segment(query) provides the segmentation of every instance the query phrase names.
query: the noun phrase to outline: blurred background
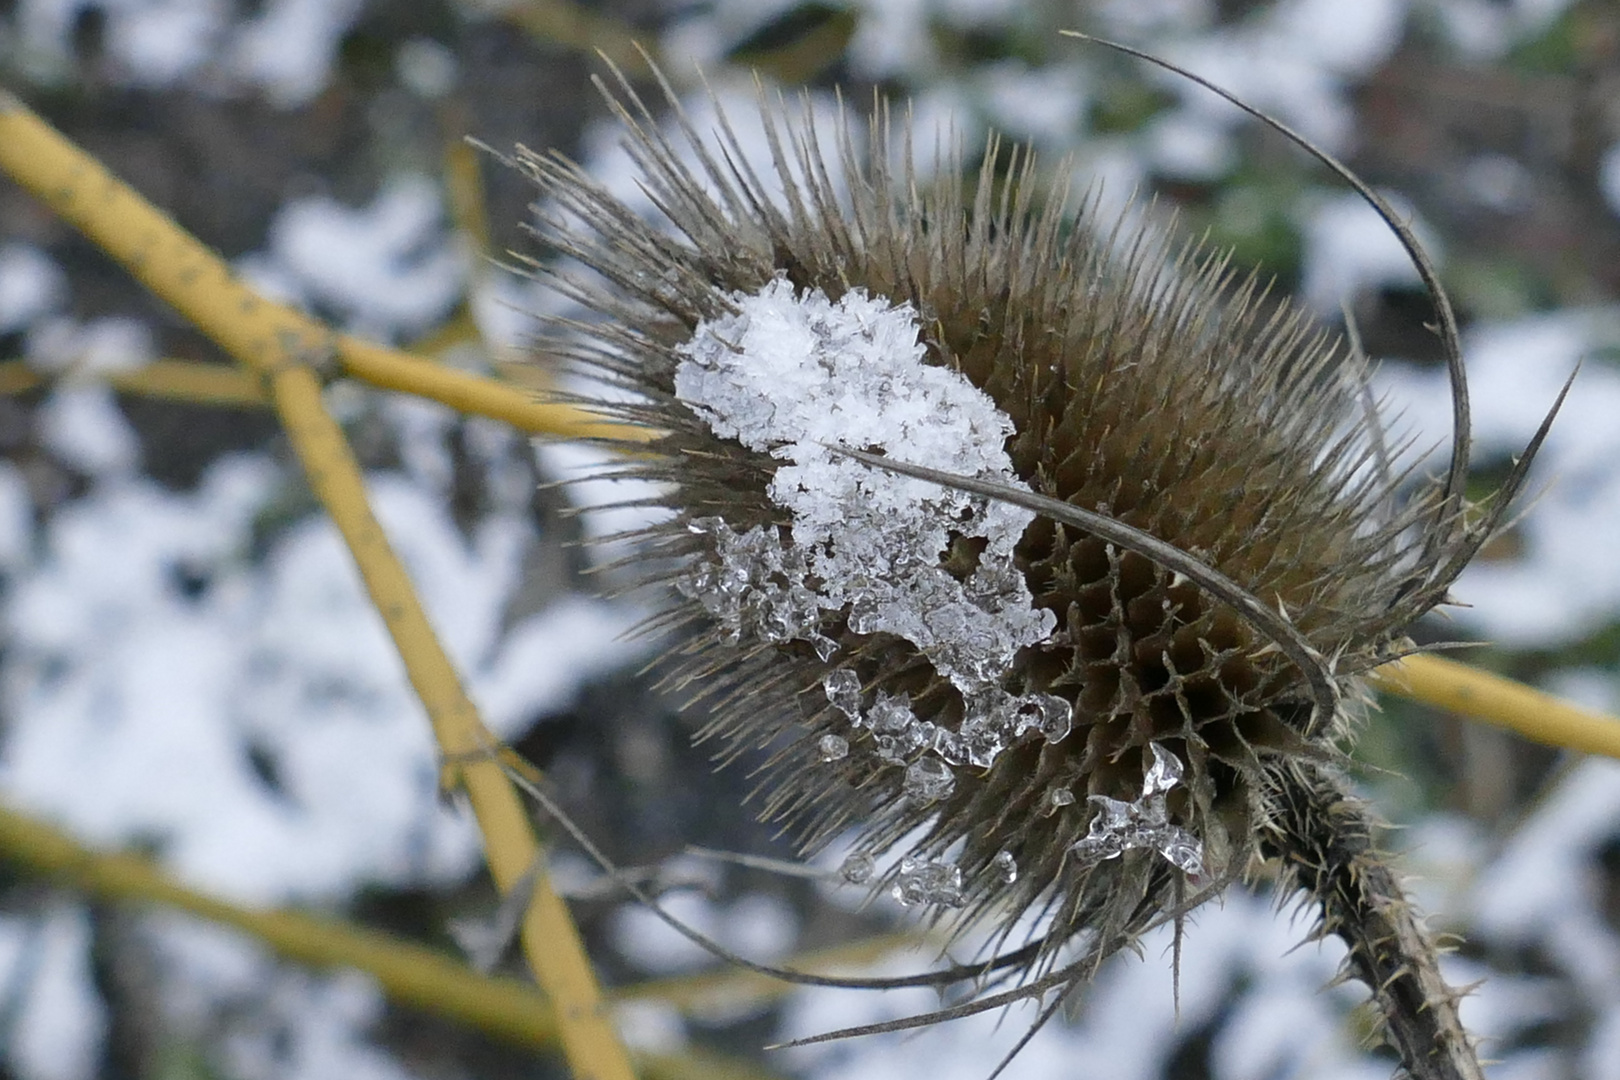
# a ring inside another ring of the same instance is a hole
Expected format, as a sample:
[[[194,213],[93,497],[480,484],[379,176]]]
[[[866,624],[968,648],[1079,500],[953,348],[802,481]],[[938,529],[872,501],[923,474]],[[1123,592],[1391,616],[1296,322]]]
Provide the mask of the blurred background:
[[[634,40],[656,55],[694,116],[713,115],[695,65],[734,117],[752,109],[754,72],[823,108],[889,94],[923,138],[954,129],[974,161],[988,129],[1004,131],[1116,207],[1134,192],[1265,272],[1333,325],[1347,306],[1419,456],[1448,439],[1449,408],[1427,301],[1388,232],[1317,164],[1196,86],[1057,32],[1072,27],[1143,46],[1219,83],[1343,157],[1409,214],[1460,309],[1475,397],[1477,496],[1503,476],[1578,360],[1584,370],[1538,465],[1524,516],[1457,585],[1464,607],[1422,629],[1429,640],[1481,640],[1468,660],[1611,711],[1620,703],[1620,7],[1607,0],[603,0],[0,0],[0,81],[272,294],[347,329],[538,387],[550,372],[526,346],[534,313],[567,310],[554,294],[497,264],[508,249],[544,257],[524,233],[532,195],[520,176],[462,141],[563,151],[632,200],[635,183],[592,77],[616,56],[639,79]],[[143,849],[181,880],[247,904],[304,906],[457,950],[453,926],[489,917],[495,902],[468,813],[440,795],[428,725],[335,531],[321,515],[271,417],[213,347],[28,195],[0,181],[0,799],[104,849]],[[545,487],[602,463],[594,450],[531,441],[432,405],[339,382],[327,394],[367,468],[377,508],[491,726],[546,772],[561,802],[618,862],[648,869],[675,913],[761,961],[867,938],[904,925],[897,909],[831,883],[682,854],[687,845],[791,859],[746,807],[747,763],[716,773],[689,738],[704,717],[679,713],[643,671],[650,645],[623,636],[647,612],[632,601],[596,599],[588,571],[605,556],[576,542],[614,527],[612,515],[571,512],[616,496],[607,486]],[[1389,820],[1435,930],[1458,935],[1451,981],[1488,980],[1463,1008],[1500,1080],[1620,1079],[1620,769],[1389,700],[1361,735],[1362,783]],[[94,902],[0,861],[0,1077],[40,1080],[563,1076],[559,1060],[387,1003],[367,978],[290,966],[247,938],[174,913]],[[1367,1048],[1357,987],[1326,989],[1341,955],[1332,944],[1305,944],[1311,920],[1261,886],[1203,909],[1186,933],[1177,1013],[1166,934],[1108,968],[1012,1065],[1010,1077],[1386,1078],[1393,1059]],[[1034,1018],[1028,1009],[897,1035],[763,1055],[764,1043],[928,1009],[935,995],[816,991],[693,1009],[643,1000],[624,1019],[638,1046],[727,1054],[744,1076],[980,1078]],[[705,957],[617,894],[563,841],[551,864],[608,984],[703,970]],[[221,365],[209,404],[116,389],[126,372],[179,360]],[[912,971],[936,956],[923,945],[886,963]]]

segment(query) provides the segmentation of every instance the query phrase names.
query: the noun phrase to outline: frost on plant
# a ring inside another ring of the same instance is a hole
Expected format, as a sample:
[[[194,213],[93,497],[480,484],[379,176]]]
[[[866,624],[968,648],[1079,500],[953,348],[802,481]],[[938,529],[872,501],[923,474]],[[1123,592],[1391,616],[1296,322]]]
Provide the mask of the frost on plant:
[[[632,393],[594,403],[601,413],[659,432],[633,444],[639,476],[667,483],[672,520],[648,531],[647,581],[675,580],[668,625],[699,630],[674,659],[670,681],[714,706],[702,734],[723,742],[723,756],[761,751],[760,811],[816,851],[851,829],[862,854],[844,877],[895,889],[903,901],[959,908],[958,926],[1006,918],[1035,929],[1000,959],[1009,978],[1049,970],[1076,983],[1162,918],[1205,899],[1260,854],[1280,856],[1351,949],[1356,974],[1373,987],[1408,1066],[1423,1066],[1438,1038],[1458,1062],[1469,1056],[1428,944],[1378,860],[1367,821],[1332,762],[1351,726],[1362,675],[1391,658],[1500,522],[1524,463],[1483,515],[1464,514],[1468,437],[1459,423],[1447,475],[1411,489],[1381,464],[1387,442],[1378,409],[1365,407],[1368,371],[1217,252],[1134,229],[1094,201],[1076,205],[1066,177],[1048,186],[1027,156],[986,149],[976,188],[948,167],[923,180],[883,109],[823,142],[763,103],[774,167],[755,172],[729,127],[712,154],[685,120],[676,135],[640,107],[619,106],[642,185],[668,221],[650,225],[561,157],[522,157],[555,206],[556,247],[601,277],[578,292],[601,317],[567,353]],[[1457,417],[1466,418],[1455,336],[1444,318]],[[900,462],[932,470],[933,483],[898,476]],[[1192,897],[1166,862],[1202,882]],[[879,872],[871,855],[906,857]],[[1089,952],[1058,968],[1070,945]]]
[[[958,908],[966,903],[961,869],[954,864],[907,856],[901,863],[897,877],[891,891],[893,898],[904,906],[927,904]]]
[[[1150,747],[1154,760],[1145,777],[1141,796],[1134,801],[1126,802],[1100,795],[1091,795],[1088,800],[1098,809],[1086,835],[1070,849],[1083,860],[1098,861],[1116,858],[1128,850],[1142,848],[1157,850],[1166,860],[1196,880],[1204,875],[1203,845],[1194,835],[1169,822],[1165,794],[1182,781],[1183,769],[1181,761],[1154,742]]]
[[[918,720],[904,695],[878,694],[868,707],[854,672],[835,668],[823,681],[830,702],[875,737],[880,757],[898,764],[931,749],[947,762],[987,768],[1009,740],[1032,728],[1053,742],[1069,734],[1070,705],[1052,694],[1013,695],[999,687],[1018,650],[1045,640],[1056,626],[1055,615],[1037,607],[1012,559],[1014,548],[1034,514],[1017,507],[875,470],[838,453],[836,447],[854,447],[1026,489],[1002,446],[1012,432],[1011,420],[961,373],[926,363],[915,309],[853,288],[835,303],[818,289],[801,293],[779,276],[755,294],[732,294],[733,314],[703,322],[678,352],[674,391],[718,435],[780,460],[767,491],[772,502],[792,516],[787,538],[776,527],[756,526],[740,533],[720,518],[695,518],[688,527],[710,538],[712,555],[697,560],[676,586],[717,620],[730,641],[807,642],[828,662],[838,650],[822,624],[841,615],[856,635],[889,634],[913,644],[968,702],[959,732]],[[972,571],[958,578],[941,565],[955,542],[983,542]],[[949,792],[948,774],[915,788],[927,801]]]
[[[865,884],[872,879],[876,868],[875,861],[869,854],[857,853],[848,857],[842,864],[839,871],[845,881],[855,885]]]

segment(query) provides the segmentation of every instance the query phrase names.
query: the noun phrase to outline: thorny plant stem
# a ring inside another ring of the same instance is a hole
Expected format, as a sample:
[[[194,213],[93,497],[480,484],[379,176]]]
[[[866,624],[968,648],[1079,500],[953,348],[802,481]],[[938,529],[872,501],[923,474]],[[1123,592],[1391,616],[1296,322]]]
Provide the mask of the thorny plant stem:
[[[1474,1048],[1459,1020],[1457,1006],[1462,994],[1449,987],[1440,974],[1437,953],[1418,913],[1407,902],[1397,877],[1373,842],[1373,826],[1366,809],[1339,778],[1314,766],[1294,763],[1279,770],[1276,804],[1280,811],[1263,836],[1263,851],[1282,860],[1285,878],[1317,900],[1323,909],[1319,934],[1334,934],[1349,948],[1345,973],[1370,986],[1386,1035],[1414,1080],[1484,1080]]]
[[[489,868],[500,891],[508,891],[534,863],[539,850],[522,801],[497,762],[485,752],[493,743],[429,623],[408,576],[370,509],[361,473],[341,429],[324,406],[317,370],[335,356],[344,339],[283,306],[269,303],[242,285],[212,253],[11,97],[0,97],[0,165],[265,381],[275,407],[314,490],[343,535],[426,710],[445,760],[454,761],[484,837]],[[593,970],[564,904],[541,876],[522,928],[522,943],[532,970],[555,1006],[565,1053],[578,1080],[631,1080],[629,1057],[604,1010]],[[385,374],[399,367],[388,350],[351,341],[348,363],[374,364]]]

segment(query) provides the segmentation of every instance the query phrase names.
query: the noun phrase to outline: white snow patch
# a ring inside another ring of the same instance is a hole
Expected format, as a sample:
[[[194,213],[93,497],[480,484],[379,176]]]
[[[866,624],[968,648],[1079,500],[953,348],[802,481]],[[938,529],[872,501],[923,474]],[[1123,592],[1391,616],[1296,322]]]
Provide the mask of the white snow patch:
[[[1209,0],[1101,0],[1093,6],[1095,17],[1107,28],[1108,36],[1121,40],[1141,40],[1151,35],[1156,37],[1169,33],[1184,33],[1206,29],[1213,15],[1213,3]]]
[[[363,6],[360,0],[269,0],[259,17],[237,29],[228,53],[237,76],[249,84],[262,87],[270,102],[281,108],[295,108],[306,104],[325,88],[341,37],[358,16]]]
[[[1564,965],[1588,1001],[1613,1000],[1620,994],[1620,943],[1605,927],[1588,862],[1598,846],[1620,833],[1620,762],[1589,758],[1575,768],[1516,832],[1499,858],[1482,874],[1474,893],[1474,922],[1479,931],[1507,944],[1537,942]]]
[[[1282,919],[1271,899],[1234,888],[1220,903],[1202,907],[1189,921],[1182,948],[1179,1016],[1172,986],[1172,929],[1164,926],[1142,941],[1142,956],[1120,955],[1077,992],[1074,1019],[1057,1016],[1021,1051],[1013,1070],[1027,1076],[1106,1076],[1113,1080],[1159,1080],[1180,1041],[1227,1006],[1238,1006],[1238,1024],[1215,1050],[1219,1077],[1235,1079],[1267,1073],[1230,1070],[1253,1063],[1294,1064],[1305,1075],[1360,1080],[1388,1077],[1388,1067],[1372,1067],[1359,1057],[1344,1017],[1360,996],[1354,989],[1324,991],[1344,952],[1336,940],[1298,946],[1307,928],[1306,918]],[[1022,1035],[1037,1012],[1027,1004],[933,1026],[920,1033],[883,1035],[786,1051],[789,1066],[827,1080],[855,1080],[898,1075],[924,1075],[936,1080],[979,1080]],[[923,989],[872,993],[817,988],[800,990],[786,1003],[778,1038],[805,1037],[845,1026],[895,1019],[939,1008],[939,996]],[[938,958],[919,951],[889,959],[869,974],[910,974]],[[1238,994],[1238,977],[1250,973],[1258,990]],[[972,954],[969,943],[951,951],[958,960]]]
[[[1598,180],[1599,188],[1610,209],[1615,215],[1620,216],[1620,143],[1616,143],[1607,149],[1601,157],[1598,170]]]
[[[1014,137],[1032,140],[1039,145],[1065,152],[1072,146],[1087,114],[1087,98],[1082,71],[1071,65],[1057,64],[1035,68],[1018,61],[1004,61],[980,69],[977,79],[985,98],[988,119],[997,129]]]
[[[34,246],[19,241],[0,245],[0,333],[7,333],[24,326],[59,305],[66,292],[66,277],[54,260]]]
[[[1362,0],[1349,4],[1336,0],[1283,0],[1271,9],[1267,18],[1269,33],[1289,42],[1293,49],[1306,53],[1332,71],[1349,76],[1362,76],[1370,73],[1392,53],[1400,42],[1410,0]]]
[[[431,179],[417,174],[391,177],[369,206],[351,209],[323,196],[300,199],[286,204],[269,227],[269,257],[309,300],[336,309],[356,331],[374,336],[410,335],[422,332],[442,318],[461,295],[466,279],[465,259],[444,228],[439,190]]]
[[[414,93],[425,100],[436,101],[442,99],[454,89],[458,75],[458,64],[455,54],[442,43],[427,37],[415,37],[402,44],[395,53],[395,72],[400,81]]]
[[[1237,165],[1237,153],[1231,136],[1225,125],[1212,123],[1207,117],[1180,108],[1155,118],[1145,133],[1148,154],[1158,171],[1172,177],[1193,180],[1216,180]]]
[[[1372,207],[1354,193],[1326,197],[1307,211],[1303,237],[1306,245],[1302,289],[1305,301],[1324,317],[1340,311],[1341,302],[1352,300],[1363,290],[1385,286],[1415,284],[1420,279],[1400,241]],[[1398,195],[1383,193],[1437,263],[1441,257],[1435,238]]]
[[[737,954],[761,963],[773,963],[789,953],[798,939],[799,919],[792,907],[780,898],[758,893],[746,894],[722,905],[693,890],[667,893],[657,901],[666,914]],[[616,950],[652,974],[668,974],[714,963],[716,959],[703,947],[685,937],[650,910],[638,904],[628,904],[615,911],[610,928]],[[713,1008],[723,1009],[724,1003],[716,1001]]]
[[[107,31],[107,50],[123,64],[132,83],[144,86],[169,86],[183,79],[215,56],[229,18],[228,6],[220,0],[139,0],[135,2],[111,5]]]
[[[370,977],[351,972],[325,976],[287,968],[278,974],[262,1023],[238,1026],[226,1039],[228,1074],[247,1080],[328,1080],[337,1076],[349,1080],[413,1080],[415,1075],[388,1053],[369,1044],[364,1031],[383,1015],[383,997]]]
[[[39,568],[14,586],[3,629],[9,640],[3,707],[11,719],[1,774],[10,797],[106,847],[156,837],[170,866],[187,879],[253,903],[345,896],[360,882],[442,881],[464,875],[477,860],[477,837],[470,820],[438,805],[436,749],[395,652],[333,526],[323,518],[300,523],[278,538],[260,572],[242,564],[256,517],[274,493],[274,475],[262,462],[238,459],[215,465],[194,494],[177,495],[141,481],[121,480],[57,512],[47,525]],[[555,604],[507,633],[502,621],[529,528],[517,516],[493,516],[465,541],[438,499],[392,477],[371,481],[373,505],[417,584],[430,618],[471,688],[505,729],[564,703],[581,681],[631,655],[614,641],[629,619],[591,600]],[[271,764],[274,785],[258,777],[246,752],[251,745]],[[208,583],[199,595],[176,584],[181,569]]]
[[[651,999],[616,1002],[612,1008],[614,1024],[629,1049],[649,1054],[665,1054],[677,1052],[687,1045],[685,1020],[681,1012],[672,1005]]]
[[[29,365],[40,372],[54,375],[69,374],[102,375],[138,369],[148,363],[155,355],[152,330],[147,323],[130,317],[108,316],[82,322],[66,317],[47,318],[33,327],[29,336],[27,352]]]
[[[0,916],[0,972],[4,972],[6,1001],[5,1037],[0,1056],[20,1080],[89,1080],[96,1075],[107,1024],[90,968],[90,926],[83,907],[52,906],[34,917]]]
[[[1501,213],[1513,213],[1523,210],[1532,204],[1535,194],[1535,179],[1528,169],[1514,158],[1498,153],[1482,153],[1471,158],[1464,169],[1462,179],[1474,199],[1482,205]],[[1617,212],[1620,212],[1620,202],[1616,202]],[[1620,175],[1615,178],[1620,184]]]
[[[73,384],[54,387],[36,415],[43,444],[62,461],[89,475],[130,474],[137,469],[140,459],[138,438],[118,407],[110,388],[100,384]]]
[[[1603,556],[1620,536],[1620,472],[1612,466],[1620,452],[1620,372],[1603,362],[1588,362],[1581,370],[1541,452],[1521,501],[1524,554],[1508,560],[1475,560],[1452,590],[1469,607],[1450,609],[1453,618],[1487,638],[1511,645],[1550,646],[1579,639],[1620,616],[1620,562]],[[1474,329],[1464,339],[1473,408],[1476,460],[1521,452],[1582,355],[1620,344],[1620,310],[1570,311]],[[1443,372],[1387,364],[1377,377],[1404,413],[1404,423],[1423,435],[1422,451],[1450,435],[1450,409]],[[1441,459],[1435,456],[1427,467],[1437,468]]]
[[[21,472],[10,461],[0,461],[0,574],[20,572],[25,566],[32,547],[34,524],[34,508],[28,486]]]
[[[937,59],[928,22],[929,10],[928,0],[860,0],[860,14],[855,33],[846,50],[852,72],[873,81],[923,72],[935,66]]]
[[[166,1018],[183,1034],[202,1036],[219,1018],[258,997],[273,982],[277,963],[264,946],[247,934],[201,918],[166,909],[154,909],[144,915],[141,926],[143,935],[151,942],[162,971],[162,1003]]]
[[[606,675],[636,660],[646,649],[625,639],[639,620],[639,613],[627,605],[614,605],[570,595],[508,630],[497,652],[472,682],[471,692],[480,705],[485,722],[498,737],[515,737],[538,715],[559,710],[569,704],[582,683]]]

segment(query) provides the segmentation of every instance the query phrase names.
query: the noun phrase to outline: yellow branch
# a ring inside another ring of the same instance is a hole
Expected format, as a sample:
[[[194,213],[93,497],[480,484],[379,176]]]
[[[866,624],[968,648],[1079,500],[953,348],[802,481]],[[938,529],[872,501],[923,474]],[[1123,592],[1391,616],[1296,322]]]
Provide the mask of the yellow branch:
[[[98,377],[120,392],[205,405],[263,407],[270,403],[261,380],[236,367],[182,360],[157,360],[134,370],[110,372],[100,376],[87,373],[70,372],[70,378]],[[42,387],[54,381],[20,361],[0,362],[0,394],[22,393]]]
[[[439,402],[459,412],[501,420],[525,432],[567,438],[612,438],[618,440],[647,440],[654,436],[649,430],[612,423],[573,406],[539,401],[533,391],[448,368],[355,339],[337,338],[342,372],[382,389],[410,394]],[[133,370],[99,376],[73,372],[73,378],[99,377],[120,392],[214,406],[267,406],[271,404],[261,379],[239,369],[201,362],[164,359]],[[0,395],[24,393],[49,384],[54,379],[35,370],[23,361],[0,362]]]
[[[500,13],[502,17],[524,29],[536,38],[590,54],[600,53],[629,74],[645,76],[658,61],[655,55],[649,60],[650,46],[641,45],[632,29],[626,24],[591,10],[573,0],[519,0],[514,4],[503,5]]]
[[[413,357],[349,336],[339,336],[332,343],[342,372],[382,389],[412,394],[437,401],[457,411],[504,421],[525,432],[565,438],[607,438],[649,441],[656,434],[645,429],[615,423],[571,405],[538,400],[535,393]]]
[[[286,958],[319,967],[347,966],[373,975],[391,999],[456,1020],[528,1046],[552,1046],[557,1042],[557,1026],[547,997],[516,979],[486,977],[432,949],[393,936],[304,913],[285,911],[254,911],[175,883],[144,858],[90,851],[63,833],[6,807],[0,807],[0,849],[11,859],[91,893],[112,899],[163,904],[246,932]]]
[[[659,1001],[683,1011],[697,1011],[720,1006],[758,1003],[782,998],[798,990],[799,986],[759,972],[734,967],[715,971],[644,981],[616,989],[611,995],[615,1001]],[[926,931],[917,930],[870,937],[798,955],[784,961],[784,966],[803,973],[825,975],[871,968],[877,961],[901,951],[915,950],[930,944]]]
[[[226,350],[266,380],[272,400],[312,486],[348,543],[373,601],[390,632],[447,760],[462,762],[459,772],[484,838],[490,872],[503,893],[519,883],[539,851],[519,796],[493,758],[478,758],[492,743],[452,664],[434,634],[407,575],[371,511],[358,466],[338,424],[325,409],[316,370],[336,357],[343,339],[283,306],[266,301],[236,279],[220,260],[151,205],[13,99],[0,99],[0,165]],[[560,897],[541,879],[522,927],[523,950],[542,987],[555,1004],[565,1053],[580,1080],[628,1080],[633,1076],[627,1055],[612,1026],[577,931]],[[357,357],[397,369],[384,349],[365,347]],[[418,361],[408,361],[444,378],[458,375]]]
[[[318,968],[349,968],[369,974],[392,1001],[475,1028],[522,1046],[551,1049],[558,1043],[558,1028],[549,999],[527,983],[511,978],[485,975],[443,953],[392,934],[298,911],[250,909],[175,882],[145,857],[89,850],[64,832],[0,804],[0,856],[98,897],[124,903],[161,904],[243,932],[288,960]],[[750,1064],[693,1051],[637,1056],[648,1080],[733,1077],[766,1080],[769,1074]],[[660,981],[679,997],[679,979]],[[648,993],[638,993],[634,1000],[647,1000]]]
[[[1434,655],[1416,655],[1373,672],[1374,686],[1485,723],[1507,728],[1532,741],[1582,752],[1620,758],[1620,719],[1572,704],[1512,680]]]

